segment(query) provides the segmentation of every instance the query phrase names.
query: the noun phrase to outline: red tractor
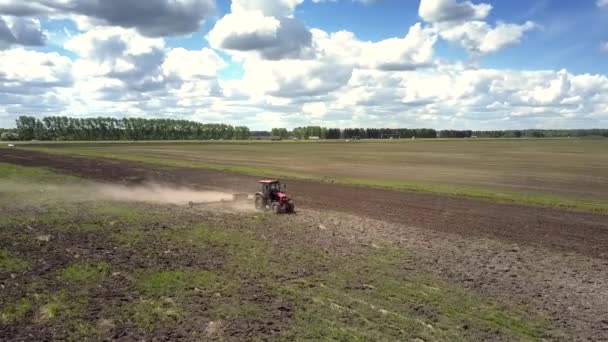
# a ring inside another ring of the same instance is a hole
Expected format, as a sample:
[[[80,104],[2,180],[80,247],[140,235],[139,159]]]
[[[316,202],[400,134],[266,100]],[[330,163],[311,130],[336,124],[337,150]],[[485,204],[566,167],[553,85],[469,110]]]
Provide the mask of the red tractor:
[[[256,209],[270,209],[275,213],[295,213],[295,207],[287,195],[281,190],[286,188],[286,186],[281,187],[281,184],[279,180],[260,180],[261,187],[261,191],[255,194],[255,205]]]

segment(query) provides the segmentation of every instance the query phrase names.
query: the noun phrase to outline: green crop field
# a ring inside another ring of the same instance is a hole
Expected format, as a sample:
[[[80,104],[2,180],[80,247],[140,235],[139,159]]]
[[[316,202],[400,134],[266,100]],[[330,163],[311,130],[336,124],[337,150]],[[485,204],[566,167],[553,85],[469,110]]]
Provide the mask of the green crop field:
[[[333,182],[354,185],[379,187],[410,191],[420,191],[480,198],[500,201],[606,211],[608,204],[608,140],[558,139],[535,140],[481,139],[460,140],[422,140],[334,142],[189,142],[100,143],[40,144],[19,147],[49,152],[96,157],[104,157],[181,167],[208,168],[257,175]]]

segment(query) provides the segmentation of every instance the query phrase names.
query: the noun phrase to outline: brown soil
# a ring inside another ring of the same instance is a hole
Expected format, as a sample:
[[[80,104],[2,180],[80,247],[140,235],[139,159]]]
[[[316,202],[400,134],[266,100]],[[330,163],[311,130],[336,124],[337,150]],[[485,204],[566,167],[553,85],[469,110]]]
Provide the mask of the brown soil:
[[[485,237],[515,243],[542,247],[566,253],[574,253],[597,258],[608,259],[608,215],[595,213],[507,204],[455,197],[344,186],[301,181],[289,181],[287,191],[295,200],[297,207],[343,212],[400,224],[466,236]],[[135,181],[143,181],[181,185],[201,189],[231,190],[237,192],[254,192],[257,188],[257,177],[199,169],[174,168],[116,160],[83,158],[17,150],[0,149],[0,162],[7,162],[27,166],[47,166],[63,172],[100,181],[129,183]]]
[[[436,275],[507,303],[526,305],[545,314],[553,326],[569,335],[562,340],[608,341],[608,216],[602,214],[504,204],[468,199],[416,193],[399,192],[296,181],[289,181],[287,190],[301,209],[297,215],[282,215],[275,221],[282,235],[278,240],[284,249],[289,249],[290,244],[308,244],[349,254],[360,246],[369,248],[386,243],[394,243],[411,252],[414,257],[403,266],[404,270],[429,270]],[[130,184],[143,181],[182,185],[194,188],[253,193],[257,188],[255,177],[204,170],[173,168],[121,161],[50,155],[34,152],[0,149],[0,161],[29,166],[47,166],[66,173],[106,182]],[[45,259],[49,263],[39,270],[42,277],[52,277],[51,269],[58,269],[78,259],[108,261],[127,270],[178,265],[187,265],[206,270],[221,269],[223,260],[221,251],[212,249],[202,256],[159,238],[146,243],[151,249],[143,248],[141,253],[130,253],[130,248],[116,250],[111,243],[93,233],[76,235],[63,234],[48,230],[57,248],[50,248],[39,242],[18,248],[29,260]],[[292,312],[288,303],[265,296],[252,282],[251,289],[245,287],[243,298],[261,302],[269,316],[254,322],[244,320],[225,327],[219,322],[210,328],[219,329],[230,340],[245,340],[254,336],[271,339]],[[130,304],[139,294],[124,284],[128,283],[120,273],[123,269],[116,269],[119,273],[98,290],[91,306],[98,309],[87,320],[98,321],[105,317],[105,310]],[[203,314],[198,318],[176,326],[162,327],[150,334],[138,333],[131,322],[114,322],[109,334],[112,339],[139,340],[161,336],[174,341],[188,335],[188,326],[200,326],[206,322]],[[61,331],[35,331],[30,325],[18,326],[0,326],[0,340],[65,339]],[[223,219],[212,212],[198,212],[183,208],[175,211],[176,221],[183,220],[184,211],[188,220],[199,221],[199,214]],[[23,294],[16,278],[13,286],[6,286],[5,292],[16,299]],[[204,313],[209,303],[209,298],[192,303],[193,310]],[[144,227],[156,236],[166,229],[161,223]],[[294,225],[304,225],[310,229],[304,234],[295,234],[288,229]],[[428,308],[420,307],[420,315],[432,315]],[[45,227],[34,227],[37,232],[46,233]],[[13,283],[7,275],[5,284]],[[270,236],[272,232],[260,231]]]
[[[527,246],[489,238],[465,236],[403,225],[345,214],[305,210],[295,217],[286,217],[285,220],[302,220],[321,233],[331,232],[336,239],[347,239],[354,246],[381,246],[387,243],[395,244],[415,255],[405,267],[409,270],[428,270],[436,275],[488,296],[499,299],[503,302],[531,307],[547,316],[553,326],[567,333],[569,337],[552,337],[547,340],[608,341],[608,261],[604,259],[590,258],[579,254],[554,251],[538,246]]]
[[[135,243],[117,243],[108,233],[116,233],[131,229],[126,222],[108,225],[104,234],[94,231],[74,231],[34,221],[23,222],[7,227],[0,231],[0,242],[12,241],[12,249],[17,251],[18,255],[32,261],[32,271],[16,274],[0,271],[0,307],[16,298],[32,298],[39,291],[53,293],[60,289],[65,290],[70,303],[79,301],[84,294],[87,298],[82,313],[63,314],[73,318],[60,322],[49,322],[39,317],[40,311],[29,312],[24,320],[10,323],[0,322],[0,341],[67,341],[71,340],[170,341],[200,341],[201,337],[193,337],[192,332],[204,330],[205,325],[210,323],[210,308],[214,305],[234,304],[229,298],[216,298],[213,293],[200,292],[188,299],[185,309],[198,314],[182,318],[178,321],[156,322],[150,330],[142,329],[129,317],[120,320],[116,319],[116,312],[128,313],[142,298],[142,293],[133,285],[135,276],[142,270],[195,269],[209,271],[220,271],[223,266],[225,253],[220,246],[216,247],[199,248],[163,237],[168,230],[179,229],[180,224],[191,224],[195,222],[222,222],[225,218],[210,211],[191,211],[186,208],[141,204],[138,208],[163,213],[168,222],[151,221],[136,228],[145,233],[142,241]],[[222,326],[221,336],[202,340],[235,341],[251,340],[253,336],[262,339],[268,339],[280,332],[293,313],[289,303],[265,293],[265,289],[252,288],[257,285],[246,277],[238,294],[242,303],[253,303],[263,309],[259,316],[234,319],[229,326]],[[58,278],[58,271],[77,262],[107,262],[113,266],[111,275],[99,283],[89,287],[76,284],[67,285]],[[104,338],[88,339],[78,337],[78,325],[83,323],[97,327]],[[74,217],[72,223],[77,226],[90,219],[85,216]],[[47,235],[52,238],[47,242],[36,240],[38,235]],[[176,225],[170,228],[168,221]],[[62,307],[62,311],[73,310]]]

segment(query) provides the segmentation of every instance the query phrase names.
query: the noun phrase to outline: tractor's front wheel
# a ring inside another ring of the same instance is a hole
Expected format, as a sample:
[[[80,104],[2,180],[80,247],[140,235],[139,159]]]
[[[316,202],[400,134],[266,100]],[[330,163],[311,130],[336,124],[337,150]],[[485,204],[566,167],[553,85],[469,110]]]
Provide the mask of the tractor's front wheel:
[[[265,205],[264,200],[261,196],[256,196],[255,199],[255,208],[259,210],[261,210],[265,209]]]
[[[294,213],[295,213],[295,207],[294,203],[290,202],[288,204],[288,208],[287,212],[291,214]]]

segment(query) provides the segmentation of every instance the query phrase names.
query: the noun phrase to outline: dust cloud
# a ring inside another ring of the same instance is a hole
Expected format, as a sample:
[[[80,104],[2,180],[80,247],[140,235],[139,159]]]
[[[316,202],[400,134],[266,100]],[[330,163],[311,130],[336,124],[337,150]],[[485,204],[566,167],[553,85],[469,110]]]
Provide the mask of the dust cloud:
[[[117,202],[134,202],[173,205],[187,205],[191,202],[198,203],[212,203],[224,201],[232,201],[232,194],[224,192],[195,190],[190,188],[180,187],[150,183],[130,186],[89,182],[77,185],[71,184],[48,184],[38,185],[4,181],[0,180],[0,194],[24,195],[33,200],[33,202],[46,200],[68,202],[112,201]]]
[[[228,201],[232,200],[232,194],[212,191],[201,191],[185,188],[178,188],[156,184],[145,184],[147,185],[135,186],[101,185],[95,185],[94,188],[96,195],[103,199],[115,201],[128,202],[142,202],[158,204],[162,204],[185,205],[191,202],[200,203],[218,202],[223,200]]]

